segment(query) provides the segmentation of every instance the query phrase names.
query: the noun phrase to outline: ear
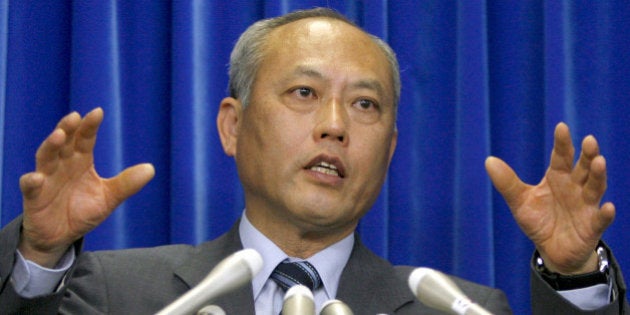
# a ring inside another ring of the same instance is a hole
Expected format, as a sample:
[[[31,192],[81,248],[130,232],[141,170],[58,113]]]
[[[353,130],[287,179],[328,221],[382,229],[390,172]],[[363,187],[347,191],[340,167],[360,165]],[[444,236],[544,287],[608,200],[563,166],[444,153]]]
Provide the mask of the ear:
[[[236,152],[240,120],[242,113],[242,105],[240,101],[231,97],[226,97],[221,101],[216,123],[223,148],[225,153],[229,156],[235,156]]]

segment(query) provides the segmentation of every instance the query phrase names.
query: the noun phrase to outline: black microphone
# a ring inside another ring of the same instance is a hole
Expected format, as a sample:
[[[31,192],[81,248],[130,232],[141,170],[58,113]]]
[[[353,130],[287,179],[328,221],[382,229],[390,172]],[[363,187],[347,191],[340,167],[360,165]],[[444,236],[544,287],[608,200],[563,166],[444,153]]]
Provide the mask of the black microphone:
[[[353,313],[349,306],[345,303],[341,301],[336,299],[332,299],[327,301],[323,304],[322,309],[320,312],[320,315],[353,315]]]
[[[473,303],[457,286],[449,277],[439,271],[428,268],[417,268],[409,275],[408,283],[411,290],[422,303],[432,308],[452,314],[463,315],[493,315],[477,304]]]
[[[193,314],[208,301],[233,290],[251,281],[254,275],[258,273],[262,267],[263,261],[259,253],[252,249],[244,249],[233,254],[225,258],[218,264],[211,271],[199,284],[157,313],[157,315],[174,315]]]
[[[315,307],[313,294],[309,288],[303,285],[294,285],[287,291],[284,297],[283,305],[281,313],[283,315],[315,315]]]

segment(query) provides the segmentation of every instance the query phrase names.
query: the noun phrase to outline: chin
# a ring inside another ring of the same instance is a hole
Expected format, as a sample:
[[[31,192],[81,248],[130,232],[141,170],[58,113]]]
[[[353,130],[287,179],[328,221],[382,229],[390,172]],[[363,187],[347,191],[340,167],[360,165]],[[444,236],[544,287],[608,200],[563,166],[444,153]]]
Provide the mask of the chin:
[[[302,214],[303,221],[312,226],[321,230],[335,229],[341,226],[347,226],[355,221],[353,216],[350,216],[340,213],[338,209],[334,209],[322,211],[321,208],[317,210],[312,210]]]

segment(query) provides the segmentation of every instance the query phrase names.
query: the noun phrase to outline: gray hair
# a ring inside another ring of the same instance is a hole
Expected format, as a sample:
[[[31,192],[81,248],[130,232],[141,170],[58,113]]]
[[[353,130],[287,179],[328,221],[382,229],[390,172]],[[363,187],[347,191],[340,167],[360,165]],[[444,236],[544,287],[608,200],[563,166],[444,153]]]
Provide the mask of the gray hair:
[[[341,14],[331,9],[325,8],[315,8],[315,9],[295,11],[279,17],[259,21],[250,26],[239,38],[230,56],[229,81],[229,92],[230,96],[240,100],[245,107],[250,103],[250,96],[255,78],[260,65],[264,57],[264,47],[269,35],[274,29],[292,22],[307,18],[318,17],[328,18],[341,21],[360,29],[357,25]],[[390,65],[392,79],[394,90],[394,107],[396,109],[399,101],[401,86],[399,66],[395,53],[392,48],[385,42],[376,36],[366,33],[381,50],[385,55]]]

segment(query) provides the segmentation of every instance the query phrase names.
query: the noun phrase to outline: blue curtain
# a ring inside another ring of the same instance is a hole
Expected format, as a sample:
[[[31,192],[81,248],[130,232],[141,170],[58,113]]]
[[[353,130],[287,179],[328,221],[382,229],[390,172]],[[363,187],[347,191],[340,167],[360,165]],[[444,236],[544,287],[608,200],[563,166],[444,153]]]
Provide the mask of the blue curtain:
[[[604,199],[615,202],[619,216],[604,238],[614,248],[623,268],[630,268],[630,254],[626,250],[630,234],[623,231],[630,223],[628,191],[630,176],[630,37],[630,8],[626,1],[428,1],[346,0],[296,1],[230,0],[202,1],[73,1],[0,0],[0,180],[1,200],[0,225],[5,225],[22,211],[18,176],[34,169],[34,152],[62,116],[75,109],[83,114],[99,105],[106,111],[95,154],[97,172],[106,178],[135,163],[150,162],[156,166],[156,178],[141,192],[127,201],[101,226],[86,238],[87,249],[122,248],[177,243],[198,243],[223,233],[243,211],[243,197],[232,159],[224,156],[216,134],[215,117],[220,99],[226,95],[228,55],[239,34],[254,21],[301,8],[327,5],[349,16],[368,31],[387,40],[399,55],[403,84],[399,120],[399,145],[386,183],[376,204],[360,224],[359,233],[370,248],[395,263],[427,266],[505,290],[516,313],[529,313],[528,262],[534,246],[521,234],[502,198],[493,189],[482,164],[490,153],[506,160],[527,182],[536,183],[543,175],[548,163],[555,123],[565,121],[571,127],[576,145],[590,132],[598,138],[609,166],[609,189]]]

